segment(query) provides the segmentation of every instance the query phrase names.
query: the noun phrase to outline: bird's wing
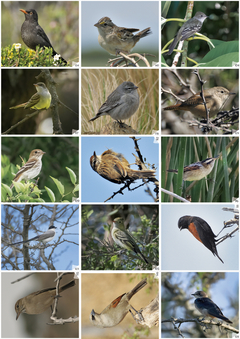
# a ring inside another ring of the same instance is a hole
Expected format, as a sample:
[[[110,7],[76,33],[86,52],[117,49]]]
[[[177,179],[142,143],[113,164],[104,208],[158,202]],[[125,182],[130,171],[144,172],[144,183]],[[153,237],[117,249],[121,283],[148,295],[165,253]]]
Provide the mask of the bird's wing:
[[[45,239],[53,237],[55,234],[55,232],[51,230],[49,230],[44,233],[38,236],[38,240],[41,241]]]
[[[214,238],[216,237],[208,223],[203,219],[198,217],[193,217],[192,220],[192,222],[194,222],[196,228],[201,242],[211,251],[216,247]]]
[[[30,108],[34,106],[39,102],[40,98],[40,97],[39,93],[35,93],[30,99],[27,103],[24,108],[26,108],[24,109]]]
[[[53,50],[53,48],[50,41],[48,37],[40,25],[37,25],[36,27],[37,31],[37,35],[39,39],[39,41],[41,40],[44,45],[44,42],[46,47],[51,47]],[[46,46],[46,41],[48,45],[49,43],[49,46]],[[45,45],[41,46],[42,47]]]

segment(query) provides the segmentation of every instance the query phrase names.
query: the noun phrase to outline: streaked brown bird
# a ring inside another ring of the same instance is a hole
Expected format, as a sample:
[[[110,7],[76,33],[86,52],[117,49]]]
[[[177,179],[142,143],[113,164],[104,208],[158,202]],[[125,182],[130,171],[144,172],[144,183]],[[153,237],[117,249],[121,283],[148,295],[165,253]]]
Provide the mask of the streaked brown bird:
[[[16,174],[13,180],[14,182],[18,182],[22,180],[27,180],[25,181],[35,178],[40,173],[42,166],[42,156],[46,153],[39,149],[36,149],[31,151],[28,161],[22,166]],[[15,185],[13,184],[9,187],[11,188]]]
[[[114,183],[119,184],[126,182],[128,180],[144,179],[153,178],[155,175],[155,170],[134,170],[130,168],[130,164],[128,162],[121,153],[116,153],[110,149],[105,151],[100,155],[96,155],[95,150],[90,159],[90,164],[93,170],[97,172],[101,176],[106,179]]]
[[[131,50],[142,37],[148,36],[151,32],[150,27],[149,27],[138,33],[134,35],[133,33],[139,31],[139,29],[131,28],[119,27],[113,23],[109,17],[103,17],[93,26],[97,27],[99,32],[98,41],[101,47],[108,51],[110,54],[115,55],[119,54],[119,52],[123,52],[129,54]]]

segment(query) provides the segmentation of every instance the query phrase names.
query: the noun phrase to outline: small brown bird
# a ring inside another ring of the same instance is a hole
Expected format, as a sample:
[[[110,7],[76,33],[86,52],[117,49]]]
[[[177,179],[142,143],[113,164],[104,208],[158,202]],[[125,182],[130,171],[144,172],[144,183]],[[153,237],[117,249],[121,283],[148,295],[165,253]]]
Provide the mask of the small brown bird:
[[[39,149],[34,149],[36,150],[32,150],[29,156],[29,158],[25,165],[21,167],[15,176],[13,180],[14,182],[18,182],[22,180],[29,180],[35,178],[40,173],[42,166],[42,156],[46,153]],[[14,186],[13,184],[9,187],[11,188]]]
[[[17,314],[16,320],[18,319],[21,313],[34,314],[40,314],[44,312],[50,307],[51,307],[53,303],[56,296],[56,289],[54,286],[53,288],[49,288],[43,289],[39,291],[34,292],[18,300],[15,305],[15,310]],[[59,293],[60,293],[69,288],[74,286],[75,284],[75,280],[73,280],[68,283],[64,285],[59,288]]]
[[[151,32],[150,27],[147,28],[140,32],[135,35],[132,33],[139,31],[139,29],[131,28],[119,27],[113,23],[109,17],[103,17],[93,26],[97,27],[99,32],[98,41],[101,47],[108,51],[110,54],[115,55],[119,54],[119,52],[123,52],[129,54],[131,50],[142,37],[148,36]]]
[[[216,115],[224,106],[226,102],[230,96],[236,94],[236,93],[229,92],[226,88],[219,86],[203,90],[204,95],[207,107],[209,111],[209,116],[210,118]],[[179,104],[173,105],[163,108],[165,110],[178,110],[189,111],[196,116],[202,118],[206,118],[206,111],[200,92],[196,93],[183,102]]]
[[[145,286],[147,285],[147,280],[146,278],[141,281],[130,291],[121,295],[111,302],[100,314],[95,312],[96,311],[92,310],[90,316],[90,320],[93,325],[101,328],[112,327],[118,325],[125,317],[133,308],[130,304],[129,301],[133,296]]]
[[[210,158],[204,159],[206,160],[201,161],[188,165],[184,167],[183,178],[184,181],[191,181],[200,180],[209,174],[210,174],[214,166],[215,160],[220,156],[215,156],[217,157]],[[177,174],[179,170],[175,170],[169,169],[168,172],[173,172]]]
[[[128,162],[121,153],[116,153],[110,149],[97,156],[94,150],[94,152],[90,159],[90,164],[93,170],[97,172],[101,176],[106,179],[114,183],[119,184],[126,182],[128,180],[144,179],[153,178],[155,175],[155,170],[135,170],[131,169]]]

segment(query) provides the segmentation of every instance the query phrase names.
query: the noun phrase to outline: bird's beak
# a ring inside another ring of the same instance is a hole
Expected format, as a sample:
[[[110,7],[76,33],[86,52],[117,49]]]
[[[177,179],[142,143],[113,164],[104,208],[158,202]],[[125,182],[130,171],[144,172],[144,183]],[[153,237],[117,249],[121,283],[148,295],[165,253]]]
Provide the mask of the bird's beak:
[[[25,14],[27,14],[27,12],[25,10],[21,9],[19,10]]]

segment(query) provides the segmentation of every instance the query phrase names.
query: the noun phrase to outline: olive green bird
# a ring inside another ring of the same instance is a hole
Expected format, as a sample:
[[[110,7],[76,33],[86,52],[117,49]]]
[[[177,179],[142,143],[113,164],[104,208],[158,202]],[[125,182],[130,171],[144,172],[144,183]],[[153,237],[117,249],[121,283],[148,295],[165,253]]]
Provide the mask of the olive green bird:
[[[141,252],[139,248],[131,234],[125,229],[123,218],[119,217],[113,220],[113,226],[111,234],[113,239],[117,245],[118,245],[123,248],[134,252],[144,260],[147,264],[149,263],[145,257]]]

